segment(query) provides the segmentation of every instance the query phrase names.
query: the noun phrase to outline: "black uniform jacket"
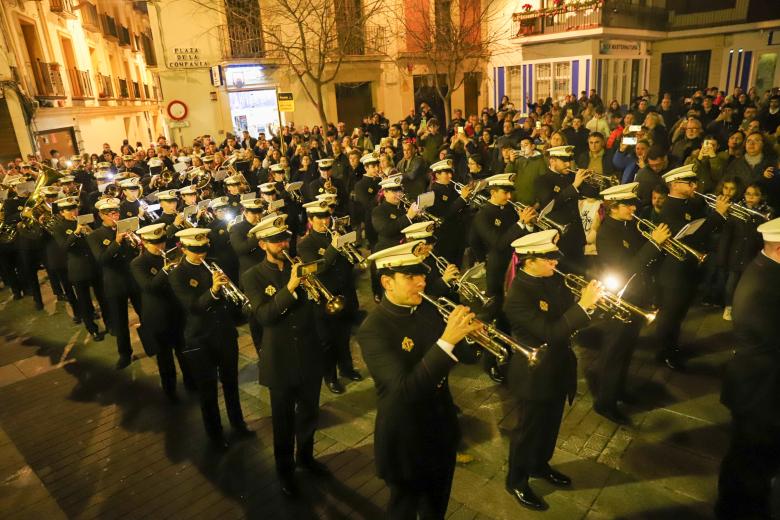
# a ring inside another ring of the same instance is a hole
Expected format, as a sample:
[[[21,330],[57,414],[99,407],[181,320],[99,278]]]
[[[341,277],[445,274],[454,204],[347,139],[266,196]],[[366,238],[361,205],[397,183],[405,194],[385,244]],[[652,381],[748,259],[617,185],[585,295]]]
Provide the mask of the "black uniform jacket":
[[[371,225],[371,214],[373,209],[378,203],[377,198],[380,188],[379,184],[381,181],[381,177],[371,177],[364,175],[361,179],[356,182],[354,189],[356,207],[355,208],[355,214],[360,216],[361,221],[365,221],[367,225]]]
[[[650,240],[645,239],[638,230],[635,221],[621,221],[607,216],[602,223],[597,235],[597,246],[600,269],[603,274],[615,276],[624,284],[628,282],[628,287],[623,295],[626,300],[634,304],[639,305],[643,303],[649,295],[650,267],[653,262],[661,256],[661,250]]]
[[[179,231],[183,229],[183,228],[175,226],[174,223],[176,217],[176,213],[162,213],[158,219],[154,223],[165,223],[166,239],[166,249],[170,249],[175,246],[179,239],[174,235]]]
[[[280,271],[277,266],[266,259],[242,274],[241,279],[242,286],[250,301],[253,315],[263,327],[263,347],[259,361],[259,383],[272,388],[279,388],[295,386],[305,381],[316,380],[322,376],[322,351],[314,326],[314,305],[306,296],[302,288],[297,288],[294,295],[286,288],[291,273],[289,264],[285,263],[285,269]]]
[[[208,258],[213,259],[228,276],[233,282],[238,283],[239,279],[239,264],[237,256],[230,244],[230,236],[227,227],[227,222],[221,219],[215,218],[208,226],[211,230],[209,234],[210,246]]]
[[[402,230],[412,223],[406,215],[406,211],[401,205],[395,206],[384,200],[373,209],[371,217],[372,225],[378,236],[377,242],[374,248],[374,252],[379,251],[400,244],[404,236]]]
[[[131,271],[135,281],[141,290],[142,306],[140,319],[145,329],[154,332],[161,332],[169,328],[178,328],[182,326],[182,314],[168,280],[169,275],[163,271],[164,260],[162,256],[152,254],[145,250],[137,257],[131,261]]]
[[[129,268],[130,262],[138,252],[124,240],[119,245],[115,239],[117,229],[103,225],[89,234],[87,238],[87,243],[101,270],[103,278],[104,291],[107,296],[122,296],[131,292],[133,282]]]
[[[734,295],[732,316],[737,345],[737,355],[727,363],[721,397],[721,402],[732,410],[734,414],[747,413],[764,418],[777,417],[780,401],[780,321],[777,316],[777,311],[780,307],[780,264],[760,252],[743,273]]]
[[[193,265],[184,258],[169,276],[169,283],[185,315],[185,327],[184,331],[185,343],[187,349],[201,348],[210,343],[219,342],[221,338],[237,338],[236,323],[241,317],[241,311],[222,296],[216,298],[211,294],[212,276],[204,265]]]
[[[725,220],[721,215],[714,211],[708,212],[708,207],[705,201],[700,197],[689,199],[683,199],[669,196],[666,200],[661,211],[660,220],[669,226],[673,237],[686,225],[695,220],[706,217],[706,221],[702,225],[695,233],[682,239],[683,242],[700,252],[706,252],[705,248],[709,242],[710,235],[724,224]],[[667,254],[661,265],[658,278],[661,285],[668,286],[676,285],[682,280],[689,280],[695,283],[698,264],[692,255],[686,255],[685,261],[680,262]]]
[[[575,303],[572,294],[565,286],[560,276],[544,278],[532,277],[519,268],[506,298],[504,311],[510,323],[513,337],[525,346],[534,347],[546,343],[545,351],[537,365],[530,369],[524,355],[513,355],[508,372],[510,390],[515,398],[525,400],[553,400],[567,395],[571,401],[576,393],[577,377],[577,360],[570,343],[570,336],[590,320],[584,309]]]
[[[444,322],[434,307],[425,302],[415,308],[397,306],[385,299],[371,311],[358,331],[357,338],[363,357],[376,386],[378,399],[374,441],[377,473],[379,477],[388,481],[411,480],[425,480],[433,477],[449,464],[453,464],[459,436],[459,426],[447,379],[450,370],[457,362],[436,344],[444,329]],[[468,348],[459,343],[454,353],[459,360],[464,361],[470,356]]]
[[[61,219],[56,225],[54,229],[54,237],[58,244],[67,254],[67,268],[69,280],[74,283],[94,280],[98,272],[96,262],[89,248],[85,234],[74,234],[78,221]]]
[[[254,236],[249,237],[247,232],[255,226],[246,220],[242,220],[231,227],[229,231],[229,240],[232,248],[238,258],[239,266],[239,278],[249,269],[255,266],[263,260],[264,256],[264,251],[260,249],[258,241]]]
[[[519,215],[511,204],[500,206],[487,202],[477,213],[473,221],[471,246],[478,251],[484,251],[487,257],[486,264],[489,291],[491,295],[503,290],[503,281],[512,253],[511,243],[521,236],[528,233],[527,229],[518,225]]]
[[[358,303],[353,275],[353,265],[337,250],[331,244],[331,237],[326,233],[318,233],[312,229],[298,246],[298,252],[303,262],[323,261],[319,264],[316,276],[333,295],[343,295],[345,303],[344,313],[351,313],[357,310]]]

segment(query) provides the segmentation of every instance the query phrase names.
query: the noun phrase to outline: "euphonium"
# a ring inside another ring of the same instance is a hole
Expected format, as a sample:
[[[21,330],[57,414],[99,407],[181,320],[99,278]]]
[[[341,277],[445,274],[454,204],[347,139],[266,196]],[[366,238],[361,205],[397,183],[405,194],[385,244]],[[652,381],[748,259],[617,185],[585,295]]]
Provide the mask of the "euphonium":
[[[622,299],[620,296],[606,290],[602,292],[602,297],[596,305],[597,308],[622,322],[627,323],[633,321],[633,316],[637,315],[642,317],[650,323],[656,318],[656,312],[645,310]],[[589,282],[583,277],[569,273],[565,273],[555,268],[554,271],[563,277],[567,288],[577,297],[580,297],[584,289],[588,286]]]
[[[248,297],[231,281],[220,267],[215,263],[209,263],[204,259],[202,262],[204,266],[213,276],[216,273],[225,276],[227,283],[221,287],[221,291],[224,297],[232,303],[242,309],[250,307],[250,302]]]
[[[521,344],[509,336],[501,332],[495,326],[476,320],[483,325],[483,328],[466,336],[466,342],[473,344],[477,344],[492,354],[502,363],[507,362],[510,352],[518,353],[526,357],[531,368],[537,365],[546,351],[546,343],[536,347],[529,347]],[[457,305],[445,297],[433,298],[421,292],[420,296],[434,306],[443,318],[447,319]]]
[[[317,303],[321,303],[324,298],[326,314],[336,314],[344,309],[344,300],[342,296],[334,296],[314,274],[308,274],[301,277],[301,285],[307,294],[309,299]],[[301,263],[299,258],[293,258],[285,251],[283,251],[285,258],[293,265]]]
[[[689,246],[680,240],[670,237],[659,247],[665,252],[679,261],[683,262],[689,254],[695,258],[699,264],[703,263],[707,256],[707,253],[702,253]],[[639,217],[633,213],[633,218],[637,220],[637,228],[642,235],[648,240],[652,240],[652,232],[658,227],[650,221]]]

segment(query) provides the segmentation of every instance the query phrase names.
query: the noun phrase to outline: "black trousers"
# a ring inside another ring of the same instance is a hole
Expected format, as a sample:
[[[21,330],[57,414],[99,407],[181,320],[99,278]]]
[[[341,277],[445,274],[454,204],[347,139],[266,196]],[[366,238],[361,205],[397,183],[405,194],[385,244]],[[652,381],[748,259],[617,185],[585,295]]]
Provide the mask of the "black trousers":
[[[276,387],[269,388],[271,402],[274,454],[276,469],[279,474],[290,475],[295,470],[295,446],[297,442],[297,460],[302,461],[313,460],[313,453],[314,435],[318,422],[321,379],[305,381],[296,386]]]
[[[390,499],[388,505],[387,517],[391,520],[416,520],[418,517],[423,520],[440,520],[445,518],[449,500],[455,466],[455,458],[453,453],[452,463],[442,470],[441,474],[424,481],[412,482],[387,482],[390,489]]]
[[[106,295],[106,297],[111,317],[110,320],[112,330],[116,338],[118,354],[121,356],[132,356],[132,350],[129,332],[128,298],[136,312],[140,316],[141,306],[141,301],[140,294],[136,291],[130,291],[126,293],[112,294]],[[139,337],[143,338],[141,331],[139,329]]]
[[[14,244],[7,244],[5,245],[0,245],[0,276],[6,286],[10,288],[15,295],[21,295],[22,289],[21,274],[18,265],[18,255],[16,250]]]
[[[38,269],[42,264],[43,250],[38,248],[19,249],[18,261],[20,270],[22,276],[25,293],[31,295],[36,304],[42,305],[42,299],[38,277]]]
[[[604,343],[597,362],[596,371],[598,386],[595,398],[596,404],[606,407],[614,407],[621,396],[625,394],[625,384],[632,357],[636,347],[643,323],[638,317],[633,322],[625,324],[615,319],[607,320],[604,325],[603,330]]]
[[[352,317],[351,313],[342,312],[334,317],[318,310],[316,317],[316,324],[317,334],[323,346],[324,356],[324,381],[334,381],[337,377],[337,371],[343,375],[354,370],[353,362],[350,349],[350,341]]]
[[[188,345],[184,353],[187,365],[193,378],[198,390],[203,421],[206,432],[212,438],[220,438],[223,432],[218,401],[218,378],[221,383],[228,417],[232,428],[244,427],[245,423],[241,407],[238,386],[238,344],[236,338],[217,337],[209,340],[198,346]]]
[[[681,280],[679,285],[665,285],[661,287],[659,309],[656,320],[656,329],[655,338],[660,354],[669,354],[678,347],[682,324],[695,297],[696,291],[696,283],[690,284]]]
[[[87,280],[87,281],[74,282],[78,307],[80,316],[86,329],[90,333],[98,332],[98,327],[93,319],[94,315],[94,308],[90,289],[92,286],[92,282]]]
[[[760,418],[733,415],[731,442],[728,450],[721,464],[718,486],[717,517],[725,520],[742,519],[771,518],[770,508],[771,482],[780,470],[780,425],[768,410],[766,416]]]
[[[68,278],[67,267],[63,268],[53,268],[49,271],[51,275],[50,281],[53,287],[58,286],[61,294],[65,296],[72,310],[74,317],[80,317],[79,306],[73,285]]]
[[[506,483],[507,487],[513,488],[525,483],[530,475],[542,472],[549,467],[549,463],[554,451],[561,421],[566,396],[562,395],[559,399],[539,401],[521,401],[519,409],[519,425],[512,433],[510,442],[509,465]]]
[[[248,318],[248,323],[254,347],[259,356],[262,346],[263,328],[261,324],[252,313]]]
[[[181,370],[184,383],[186,388],[196,388],[195,382],[184,356],[184,343],[183,332],[180,326],[173,326],[159,331],[148,331],[149,340],[153,343],[153,347],[156,351],[156,360],[163,390],[168,395],[175,394],[177,382],[177,374],[174,359],[174,353]]]

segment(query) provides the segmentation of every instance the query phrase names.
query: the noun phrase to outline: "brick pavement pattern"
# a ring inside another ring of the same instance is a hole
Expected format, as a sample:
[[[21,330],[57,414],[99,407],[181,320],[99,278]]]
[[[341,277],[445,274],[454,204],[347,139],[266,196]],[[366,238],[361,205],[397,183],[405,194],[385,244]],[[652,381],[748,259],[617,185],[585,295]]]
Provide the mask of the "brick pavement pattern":
[[[6,290],[0,294],[0,510],[5,518],[55,519],[62,518],[328,518],[380,518],[390,495],[382,482],[374,476],[373,455],[374,388],[371,379],[347,384],[347,393],[335,397],[323,387],[320,424],[315,447],[316,456],[330,468],[335,478],[321,481],[300,473],[302,497],[294,503],[281,497],[273,468],[269,392],[256,383],[256,355],[245,326],[240,337],[240,391],[249,427],[258,431],[257,439],[233,443],[228,453],[218,457],[207,450],[196,398],[179,389],[184,402],[170,406],[159,388],[155,360],[142,357],[123,371],[115,371],[116,344],[110,335],[103,343],[92,343],[81,326],[72,325],[64,304],[45,291],[45,312],[35,312],[29,299],[14,302]],[[718,309],[693,308],[684,326],[683,346],[693,354],[687,373],[673,373],[655,364],[645,333],[632,365],[630,384],[639,404],[627,407],[635,426],[620,428],[594,413],[586,375],[597,354],[595,331],[585,330],[576,338],[580,374],[578,395],[572,407],[567,407],[552,465],[573,477],[573,490],[558,490],[539,480],[532,485],[552,506],[547,513],[534,513],[519,507],[504,489],[509,432],[516,415],[505,388],[492,383],[477,365],[456,367],[450,379],[451,391],[462,410],[463,452],[474,458],[456,469],[448,517],[454,519],[571,519],[710,518],[715,495],[718,465],[727,445],[728,411],[719,404],[720,368],[730,354],[731,324],[722,320]],[[373,307],[364,272],[359,281],[361,302]],[[137,318],[130,314],[135,353],[143,353],[136,335]],[[357,345],[352,344],[356,365],[366,374]]]

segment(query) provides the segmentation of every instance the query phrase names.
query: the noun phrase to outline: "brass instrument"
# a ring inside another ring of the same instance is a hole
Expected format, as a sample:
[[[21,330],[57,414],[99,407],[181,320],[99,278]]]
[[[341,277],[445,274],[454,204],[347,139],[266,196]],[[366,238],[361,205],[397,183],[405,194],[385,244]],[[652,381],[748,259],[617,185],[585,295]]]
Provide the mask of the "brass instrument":
[[[615,176],[610,176],[597,173],[591,170],[587,170],[588,175],[583,181],[601,190],[609,188],[620,184],[619,179]],[[569,168],[564,171],[576,174],[578,170]]]
[[[227,284],[221,287],[221,292],[225,298],[235,305],[243,309],[251,307],[249,299],[227,276],[224,272],[215,262],[208,263],[204,258],[202,262],[204,266],[213,276],[216,273],[222,275],[227,279]]]
[[[624,323],[628,323],[632,322],[635,315],[641,316],[649,323],[655,319],[656,315],[656,311],[648,311],[632,304],[622,299],[620,295],[604,290],[601,298],[596,305],[596,307],[610,316],[615,318]],[[569,273],[564,273],[558,269],[554,269],[555,272],[563,277],[567,288],[577,297],[580,297],[584,289],[588,286],[589,282],[583,277]]]
[[[368,262],[353,243],[347,243],[336,250],[345,257],[351,264],[356,265],[362,269],[368,268]],[[333,239],[342,235],[341,230],[326,228],[328,235]],[[332,217],[334,221],[337,219]]]
[[[484,185],[484,181],[479,181],[474,188],[474,189],[466,200],[468,204],[472,204],[476,207],[481,207],[488,202],[488,198],[478,192],[481,191],[480,185]],[[454,181],[451,181],[454,186],[458,192],[460,194],[466,186],[465,184]]]
[[[142,247],[142,240],[134,231],[129,231],[125,233],[125,238],[129,245],[135,248],[140,250]]]
[[[164,260],[163,271],[167,274],[169,274],[171,270],[177,267],[183,258],[182,251],[178,245],[168,250],[161,249],[160,252]]]
[[[2,223],[0,226],[0,244],[9,244],[13,242],[16,238],[18,233],[16,225],[11,223]]]
[[[105,188],[103,194],[104,198],[117,198],[120,192],[118,185],[114,183],[109,183]]]
[[[755,218],[761,219],[767,222],[771,217],[770,213],[765,214],[741,205],[737,203],[730,203],[728,209],[727,216],[731,216],[743,222],[748,222]],[[707,203],[710,208],[715,209],[717,198],[715,195],[709,194],[704,194],[694,190],[695,194],[703,198]]]
[[[436,216],[431,214],[423,209],[419,208],[416,216],[424,220],[430,220],[438,227],[442,225],[443,221],[442,219]],[[400,202],[406,210],[414,203],[407,198],[405,194],[400,198]]]
[[[494,299],[488,296],[475,284],[466,280],[462,274],[460,277],[449,282],[445,282],[448,287],[456,289],[457,293],[466,300],[470,302],[475,302],[482,306],[488,306]],[[446,259],[431,252],[427,254],[433,259],[439,272],[443,275],[449,263]]]
[[[301,276],[301,286],[305,291],[309,299],[317,303],[321,303],[324,299],[326,313],[331,315],[339,313],[344,307],[344,298],[341,296],[334,296],[316,276],[314,273]],[[282,251],[285,257],[292,265],[302,263],[298,257],[294,258],[290,257],[287,251]]]
[[[30,233],[38,234],[44,229],[48,230],[52,229],[53,223],[53,217],[51,212],[45,204],[45,198],[40,194],[43,187],[51,185],[59,180],[64,174],[51,167],[42,163],[39,164],[40,172],[38,175],[32,192],[25,202],[21,214],[20,226]]]
[[[658,247],[677,260],[681,262],[685,261],[688,255],[693,256],[700,265],[707,257],[707,253],[702,253],[689,246],[680,240],[670,236],[665,242]],[[637,230],[648,240],[652,240],[652,232],[658,227],[650,221],[639,217],[635,214],[632,215],[637,221]]]
[[[143,208],[145,215],[147,219],[155,221],[159,219],[159,214],[155,211],[150,211],[149,208],[150,205],[143,199],[139,199],[139,203],[141,208]]]
[[[536,347],[529,347],[521,344],[509,336],[501,332],[493,325],[476,320],[482,324],[483,328],[468,335],[465,339],[469,344],[477,344],[495,356],[501,364],[506,362],[511,352],[521,354],[527,358],[529,367],[535,367],[545,354],[546,343]],[[434,298],[420,292],[420,296],[435,307],[446,321],[456,306],[454,302],[444,297]]]

